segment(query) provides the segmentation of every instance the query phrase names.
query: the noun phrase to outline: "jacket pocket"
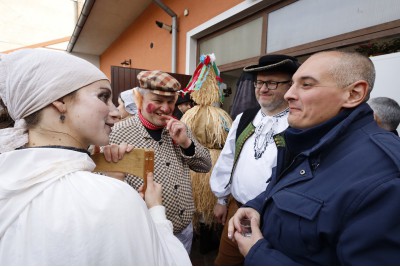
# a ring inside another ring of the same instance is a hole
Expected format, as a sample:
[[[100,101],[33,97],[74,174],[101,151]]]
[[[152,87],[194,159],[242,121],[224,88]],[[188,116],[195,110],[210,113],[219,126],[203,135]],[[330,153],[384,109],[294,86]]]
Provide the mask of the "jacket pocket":
[[[295,214],[301,217],[309,220],[313,220],[318,213],[321,208],[323,204],[323,201],[299,193],[294,191],[291,191],[287,189],[283,189],[272,196],[274,202],[279,209]]]
[[[271,210],[271,214],[268,217],[272,220],[271,223],[277,227],[275,234],[271,232],[270,233],[276,243],[281,247],[300,255],[315,253],[321,249],[321,241],[319,240],[318,225],[318,215],[323,205],[323,201],[289,189],[284,189],[277,192],[272,196],[273,202],[275,207]],[[279,236],[275,235],[279,232]]]

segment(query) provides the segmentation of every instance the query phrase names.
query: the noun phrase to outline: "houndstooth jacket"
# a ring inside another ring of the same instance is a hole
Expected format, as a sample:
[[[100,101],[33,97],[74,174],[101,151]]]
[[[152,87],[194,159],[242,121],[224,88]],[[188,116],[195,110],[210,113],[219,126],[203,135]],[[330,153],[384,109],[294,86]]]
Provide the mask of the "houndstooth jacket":
[[[136,115],[131,117],[116,124],[115,124],[110,135],[110,143],[117,144],[125,142],[139,148],[153,148],[155,152],[154,173],[154,180],[162,185],[163,204],[166,208],[166,214],[168,219],[172,222],[174,229],[174,234],[180,233],[185,228],[189,225],[192,220],[195,209],[192,193],[192,188],[190,174],[190,170],[197,172],[209,172],[211,168],[211,159],[209,151],[199,143],[193,136],[189,129],[187,132],[188,136],[195,144],[195,154],[192,156],[186,156],[178,145],[174,144],[167,130],[163,129],[160,141],[155,141],[149,134]],[[128,184],[137,190],[143,182],[142,179],[128,174],[125,178]]]

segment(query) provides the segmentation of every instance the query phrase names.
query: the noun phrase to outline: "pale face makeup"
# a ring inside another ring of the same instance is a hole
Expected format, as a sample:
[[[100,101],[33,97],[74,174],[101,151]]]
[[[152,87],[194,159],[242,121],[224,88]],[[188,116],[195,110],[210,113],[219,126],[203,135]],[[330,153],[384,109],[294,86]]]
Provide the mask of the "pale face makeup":
[[[65,122],[68,126],[70,135],[75,137],[83,146],[95,145],[107,145],[109,142],[109,135],[111,131],[111,127],[117,122],[120,115],[118,110],[112,102],[112,93],[110,83],[106,80],[102,80],[93,83],[80,89],[71,97],[66,96],[63,99],[66,104],[66,118]]]

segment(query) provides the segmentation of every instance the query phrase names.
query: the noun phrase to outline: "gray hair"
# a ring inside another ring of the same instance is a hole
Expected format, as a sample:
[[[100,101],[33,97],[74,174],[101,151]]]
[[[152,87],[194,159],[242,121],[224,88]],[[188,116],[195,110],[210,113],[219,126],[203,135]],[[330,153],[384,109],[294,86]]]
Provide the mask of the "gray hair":
[[[135,87],[137,88],[133,88],[138,92],[139,92],[141,96],[143,96],[151,91],[148,89],[141,88],[139,87]]]
[[[398,103],[394,100],[390,98],[386,97],[377,97],[369,100],[368,103],[373,110],[376,115],[381,121],[381,127],[387,130],[392,131],[396,129],[400,123],[400,107]]]
[[[361,54],[356,52],[336,51],[324,51],[316,54],[329,53],[337,53],[338,57],[336,61],[331,66],[331,73],[336,83],[339,87],[345,87],[357,81],[362,80],[366,81],[369,87],[367,96],[364,102],[368,101],[369,97],[374,85],[376,75],[375,68],[371,59]]]

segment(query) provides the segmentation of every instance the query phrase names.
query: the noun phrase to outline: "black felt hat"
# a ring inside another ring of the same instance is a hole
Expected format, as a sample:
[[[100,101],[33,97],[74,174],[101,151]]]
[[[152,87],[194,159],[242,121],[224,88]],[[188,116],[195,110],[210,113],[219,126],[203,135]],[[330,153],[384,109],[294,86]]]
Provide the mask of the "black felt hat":
[[[188,93],[186,93],[183,97],[180,93],[177,100],[175,104],[176,106],[183,103],[190,102],[191,102],[190,94]]]
[[[284,55],[272,54],[274,55],[267,55],[260,57],[258,65],[251,65],[244,68],[243,71],[248,72],[274,71],[288,73],[292,74],[295,73],[300,65],[296,58],[290,56]]]

